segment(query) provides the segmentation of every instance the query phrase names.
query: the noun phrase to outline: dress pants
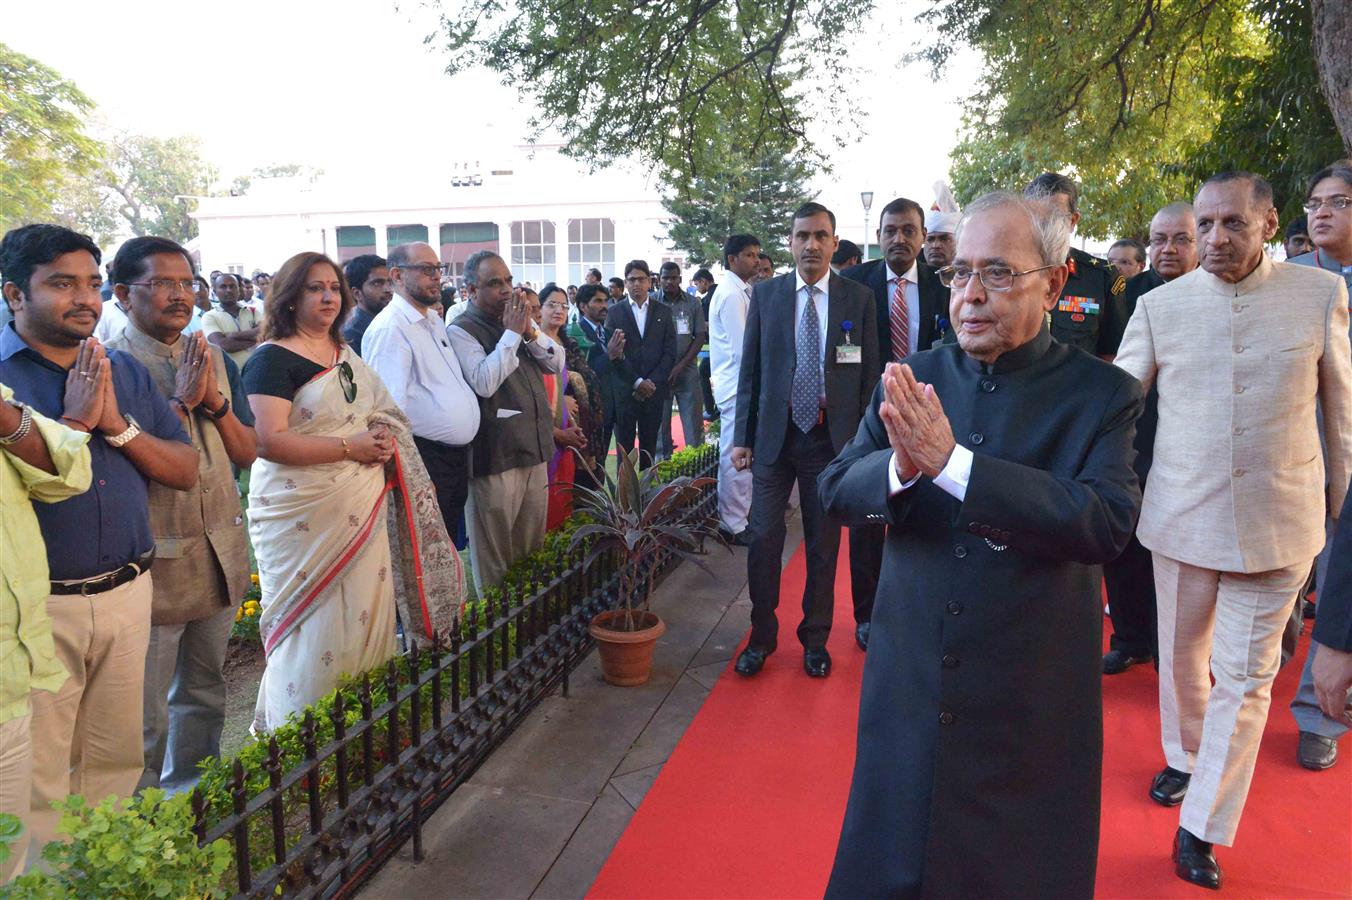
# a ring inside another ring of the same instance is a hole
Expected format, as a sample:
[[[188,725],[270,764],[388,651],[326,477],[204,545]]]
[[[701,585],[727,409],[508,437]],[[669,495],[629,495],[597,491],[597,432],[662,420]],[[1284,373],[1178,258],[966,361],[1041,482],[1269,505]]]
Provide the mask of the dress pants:
[[[442,517],[449,536],[457,548],[463,549],[465,541],[461,530],[465,521],[464,511],[467,503],[471,456],[469,445],[455,446],[415,436],[414,441],[435,490]]]
[[[47,600],[58,658],[70,675],[57,693],[35,692],[31,695],[34,756],[30,822],[33,844],[38,848],[56,837],[60,815],[51,804],[77,793],[95,803],[112,794],[122,798],[133,794],[143,770],[142,724],[146,654],[151,631],[152,575],[147,571],[131,582],[96,595],[50,595]]]
[[[1180,825],[1202,840],[1231,847],[1248,792],[1271,699],[1271,685],[1278,669],[1282,631],[1297,591],[1304,585],[1310,563],[1306,562],[1273,571],[1247,574],[1223,572],[1200,568],[1154,553],[1154,569],[1158,603],[1160,664],[1159,681],[1162,742],[1168,766],[1193,775],[1180,813]]]
[[[886,534],[886,525],[849,526],[849,562],[851,577],[851,588],[855,621],[859,624],[870,622],[879,580]]]
[[[542,546],[546,528],[548,494],[546,462],[534,466],[513,468],[500,473],[470,478],[467,517],[472,570],[478,595],[482,597],[485,587],[498,587],[511,564]]]
[[[146,657],[143,736],[144,768],[138,788],[159,787],[172,794],[192,789],[200,777],[198,766],[206,758],[220,756],[220,737],[225,719],[226,685],[223,671],[235,610],[232,605],[211,616],[186,623],[152,626]]]
[[[679,375],[671,388],[676,400],[683,429],[684,446],[700,446],[704,443],[703,398],[699,374],[696,367],[690,366]],[[659,458],[670,458],[675,449],[670,414],[662,417],[658,447]]]
[[[732,425],[735,421],[736,411],[736,394],[719,406],[719,415],[723,430],[720,437],[718,483],[718,504],[720,523],[735,536],[747,528],[752,500],[752,484],[753,478],[751,470],[737,470],[732,463],[734,444]]]
[[[780,599],[782,555],[787,533],[785,519],[790,491],[799,484],[807,570],[802,602],[803,617],[796,634],[804,649],[825,647],[833,619],[835,577],[841,526],[824,512],[817,488],[817,476],[835,456],[827,427],[820,424],[805,434],[790,422],[778,459],[772,465],[752,461],[753,489],[750,519],[752,536],[748,557],[749,592],[752,605],[750,646],[770,652],[776,649],[778,633],[776,610]]]
[[[701,357],[698,365],[700,376],[704,413],[707,418],[713,418],[718,412],[718,406],[714,398],[711,380],[711,366],[710,359],[706,355]]]
[[[31,713],[24,714],[0,724],[0,812],[15,815],[26,827],[16,840],[9,845],[10,857],[0,865],[0,885],[5,884],[13,873],[22,871],[30,839],[30,808],[32,789],[32,770]]]
[[[1318,643],[1311,641],[1298,689],[1290,705],[1291,712],[1297,723],[1298,730],[1313,733],[1329,739],[1338,740],[1349,730],[1347,722],[1330,719],[1323,713],[1314,690],[1313,675],[1313,665],[1317,652],[1323,650]],[[1347,697],[1352,703],[1352,690]]]
[[[1110,640],[1111,649],[1125,653],[1132,657],[1157,659],[1159,655],[1157,629],[1156,595],[1151,552],[1141,545],[1133,534],[1127,546],[1119,557],[1103,567],[1113,631]]]
[[[636,430],[640,451],[639,469],[646,469],[656,460],[658,439],[663,415],[669,419],[671,406],[670,395],[666,386],[659,386],[656,392],[645,401],[634,400],[631,392],[619,393],[617,388],[614,431],[617,450],[627,454],[633,449]]]

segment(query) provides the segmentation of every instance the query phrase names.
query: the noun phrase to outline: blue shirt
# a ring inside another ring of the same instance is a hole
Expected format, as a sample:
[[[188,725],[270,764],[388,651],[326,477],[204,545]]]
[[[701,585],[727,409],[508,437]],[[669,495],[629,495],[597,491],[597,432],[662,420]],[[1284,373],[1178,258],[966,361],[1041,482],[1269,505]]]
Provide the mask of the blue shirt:
[[[109,446],[97,430],[89,440],[93,477],[89,491],[57,503],[33,504],[47,549],[50,577],[55,580],[76,580],[97,576],[130,563],[153,548],[146,480],[122,452]],[[13,390],[15,397],[49,418],[58,420],[64,411],[65,384],[69,370],[49,361],[27,345],[10,323],[0,331],[0,379]],[[191,444],[181,422],[154,385],[147,370],[129,354],[110,349],[113,383],[121,413],[134,417],[142,430],[159,438]]]

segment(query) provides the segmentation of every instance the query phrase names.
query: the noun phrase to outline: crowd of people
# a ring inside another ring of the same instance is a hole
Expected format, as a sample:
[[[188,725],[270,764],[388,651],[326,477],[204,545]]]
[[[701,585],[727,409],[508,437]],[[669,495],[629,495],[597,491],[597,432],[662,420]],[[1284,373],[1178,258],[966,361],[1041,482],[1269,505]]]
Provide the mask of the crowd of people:
[[[432,246],[414,242],[339,262],[304,251],[270,272],[199,274],[191,253],[165,237],[134,237],[107,264],[91,239],[56,224],[20,226],[0,240],[0,279],[11,320],[0,330],[0,448],[6,578],[0,591],[0,809],[19,814],[38,844],[56,837],[54,802],[69,794],[127,796],[139,788],[191,789],[201,761],[220,752],[228,634],[256,557],[266,657],[253,727],[271,731],[339,683],[448,628],[468,592],[461,550],[482,593],[571,515],[570,484],[599,485],[612,447],[651,463],[703,438],[706,421],[721,423],[717,511],[725,540],[746,547],[752,630],[734,670],[753,678],[776,650],[785,521],[796,490],[808,560],[798,635],[807,676],[827,678],[840,529],[847,526],[855,644],[867,655],[856,771],[829,894],[1092,894],[1101,754],[1100,678],[1152,661],[1158,667],[1164,767],[1148,789],[1159,804],[1183,807],[1173,857],[1181,878],[1219,888],[1213,844],[1234,841],[1284,642],[1303,625],[1305,590],[1348,581],[1352,560],[1330,555],[1352,468],[1352,371],[1347,290],[1352,281],[1352,162],[1340,161],[1312,177],[1303,218],[1285,231],[1288,263],[1273,263],[1265,249],[1279,229],[1270,186],[1259,176],[1226,172],[1154,215],[1147,239],[1115,242],[1106,262],[1069,246],[1080,214],[1075,182],[1048,172],[1016,194],[989,194],[960,214],[896,197],[879,214],[877,260],[837,237],[834,213],[814,202],[794,212],[787,239],[793,267],[775,275],[772,236],[727,235],[720,279],[701,268],[686,291],[680,265],[632,259],[610,280],[593,268],[582,285],[515,284],[509,264],[492,250],[473,253],[456,283]],[[1342,607],[1322,598],[1297,701],[1300,764],[1319,770],[1335,764],[1352,670],[1347,587]],[[1100,583],[1106,583],[1114,635],[1103,655]],[[965,848],[963,855],[926,854],[935,841]]]

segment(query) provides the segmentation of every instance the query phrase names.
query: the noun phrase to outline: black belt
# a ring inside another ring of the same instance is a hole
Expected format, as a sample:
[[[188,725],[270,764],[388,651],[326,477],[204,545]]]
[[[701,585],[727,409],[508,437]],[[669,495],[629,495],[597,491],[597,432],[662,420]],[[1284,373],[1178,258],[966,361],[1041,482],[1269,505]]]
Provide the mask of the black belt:
[[[153,548],[135,562],[126,565],[110,573],[81,581],[51,583],[51,593],[55,595],[79,595],[88,596],[105,592],[132,581],[151,568],[156,553]]]

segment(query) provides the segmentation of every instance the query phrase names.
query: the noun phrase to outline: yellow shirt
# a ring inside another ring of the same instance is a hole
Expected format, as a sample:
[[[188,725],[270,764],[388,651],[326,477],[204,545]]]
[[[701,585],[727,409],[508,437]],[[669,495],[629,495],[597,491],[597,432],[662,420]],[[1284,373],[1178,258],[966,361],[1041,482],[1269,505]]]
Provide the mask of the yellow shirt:
[[[88,436],[33,412],[33,426],[45,441],[58,473],[50,474],[32,466],[0,446],[0,668],[0,724],[27,714],[31,690],[57,691],[68,675],[57,658],[46,603],[50,588],[46,549],[31,501],[54,503],[88,490],[92,478]],[[10,388],[0,383],[0,400],[8,401],[14,394]]]

